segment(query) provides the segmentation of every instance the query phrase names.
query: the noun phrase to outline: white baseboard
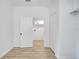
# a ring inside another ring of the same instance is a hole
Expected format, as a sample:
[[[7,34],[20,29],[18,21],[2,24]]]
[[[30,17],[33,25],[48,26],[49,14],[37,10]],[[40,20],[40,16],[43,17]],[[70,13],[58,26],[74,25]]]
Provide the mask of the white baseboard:
[[[50,48],[52,49],[52,52],[53,50],[57,59],[59,58],[59,57],[54,48]]]
[[[1,54],[0,57],[1,58],[5,55],[11,50],[12,50],[13,47],[12,47],[8,49]]]

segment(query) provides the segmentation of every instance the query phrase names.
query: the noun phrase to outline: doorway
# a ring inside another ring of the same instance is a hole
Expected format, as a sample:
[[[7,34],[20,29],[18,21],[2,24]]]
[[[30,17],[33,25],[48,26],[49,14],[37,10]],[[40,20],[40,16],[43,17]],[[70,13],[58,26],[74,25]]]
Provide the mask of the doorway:
[[[14,35],[15,33],[14,38],[14,47],[32,47],[32,42],[33,40],[32,36],[33,38],[35,34],[36,35],[38,33],[36,33],[33,35],[32,32],[33,34],[32,30],[33,32],[32,28],[33,29],[32,27],[33,25],[32,21],[34,17],[37,18],[35,17],[41,18],[42,17],[43,18],[45,23],[44,28],[45,26],[44,37],[43,35],[44,39],[43,38],[44,42],[44,47],[49,47],[50,43],[48,42],[50,41],[49,38],[49,9],[46,7],[33,7],[27,6],[29,7],[18,7],[14,8]],[[22,27],[23,27],[23,28],[22,29]],[[26,30],[26,31],[25,32],[25,30]],[[26,32],[27,32],[27,33],[26,34]],[[20,38],[21,38],[21,39],[20,40]]]

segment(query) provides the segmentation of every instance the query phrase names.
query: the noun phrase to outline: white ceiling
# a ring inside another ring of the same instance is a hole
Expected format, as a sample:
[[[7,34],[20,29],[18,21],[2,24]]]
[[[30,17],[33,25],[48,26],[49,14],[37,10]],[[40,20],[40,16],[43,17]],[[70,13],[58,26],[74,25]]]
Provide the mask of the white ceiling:
[[[54,5],[56,0],[31,0],[31,2],[25,2],[25,0],[11,0],[13,6],[43,6],[46,7],[44,6],[49,7],[53,5]]]

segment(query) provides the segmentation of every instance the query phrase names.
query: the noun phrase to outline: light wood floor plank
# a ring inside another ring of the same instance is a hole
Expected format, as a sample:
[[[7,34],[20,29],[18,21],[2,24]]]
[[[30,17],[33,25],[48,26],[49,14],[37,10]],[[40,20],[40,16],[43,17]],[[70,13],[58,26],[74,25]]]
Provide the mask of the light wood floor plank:
[[[51,50],[50,48],[45,48],[42,50],[36,50],[32,48],[14,48],[9,52],[2,58],[0,59],[57,59],[54,54]]]

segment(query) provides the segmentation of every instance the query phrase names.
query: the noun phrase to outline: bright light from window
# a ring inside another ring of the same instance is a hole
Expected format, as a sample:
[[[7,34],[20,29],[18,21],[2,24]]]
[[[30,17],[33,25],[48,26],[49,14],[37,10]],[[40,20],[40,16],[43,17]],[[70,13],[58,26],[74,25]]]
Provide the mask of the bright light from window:
[[[39,20],[35,21],[35,24],[40,24],[38,25],[44,24],[44,21],[42,20]]]

